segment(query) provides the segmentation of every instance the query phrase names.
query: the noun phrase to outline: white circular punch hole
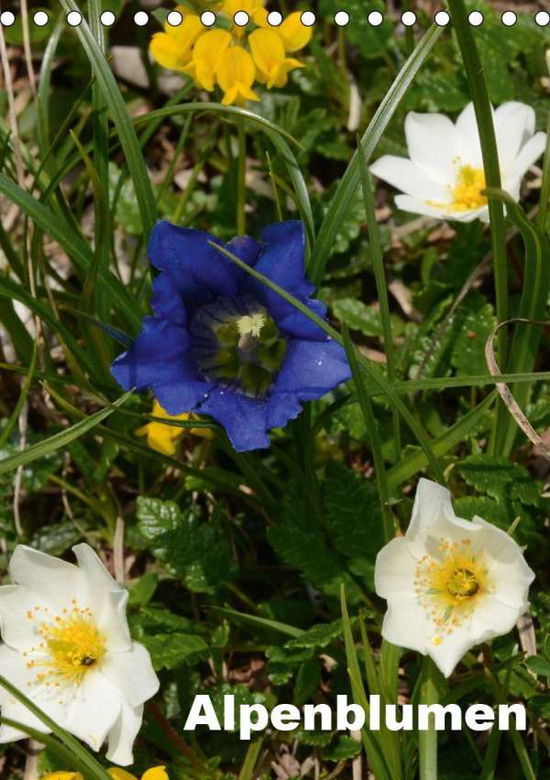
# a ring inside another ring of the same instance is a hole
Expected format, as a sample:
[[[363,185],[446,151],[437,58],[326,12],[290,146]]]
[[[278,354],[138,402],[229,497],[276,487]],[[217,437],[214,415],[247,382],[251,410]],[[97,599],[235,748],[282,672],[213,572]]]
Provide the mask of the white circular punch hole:
[[[411,11],[405,11],[401,17],[401,21],[404,26],[409,27],[413,26],[416,22],[416,14]]]
[[[245,27],[249,23],[250,19],[249,15],[245,10],[240,10],[235,13],[233,18],[235,25],[241,27]]]
[[[448,12],[441,10],[436,13],[434,17],[435,24],[441,27],[446,26],[450,23],[450,16]]]
[[[502,24],[508,27],[514,26],[517,21],[517,15],[512,11],[506,11],[502,13],[501,18]]]
[[[334,19],[335,24],[342,27],[348,25],[350,21],[350,17],[349,13],[343,10],[341,10],[336,12]]]
[[[103,26],[108,27],[112,26],[116,22],[116,17],[114,13],[110,11],[103,11],[100,16],[100,20]]]
[[[33,20],[35,25],[39,27],[43,27],[47,25],[49,20],[49,15],[44,11],[38,11],[34,13]]]
[[[542,10],[535,13],[535,21],[537,25],[542,26],[546,26],[550,24],[550,13],[546,11]]]
[[[267,19],[269,26],[281,26],[283,19],[282,14],[278,11],[272,11],[268,13]]]
[[[76,11],[70,11],[67,15],[66,19],[68,24],[73,27],[79,26],[82,21],[82,16],[80,12]]]
[[[4,27],[9,27],[13,25],[15,21],[15,14],[11,11],[4,11],[0,13],[0,25]]]
[[[143,27],[147,25],[149,21],[149,16],[147,12],[143,11],[139,11],[134,14],[134,22],[136,26]]]
[[[310,27],[314,25],[316,20],[315,14],[311,11],[303,11],[300,18],[302,24],[307,27]]]
[[[468,16],[468,20],[470,25],[476,27],[481,25],[484,21],[484,17],[482,13],[478,11],[472,11]]]
[[[201,13],[201,22],[203,26],[210,27],[214,25],[216,21],[216,16],[214,12],[208,10]]]
[[[368,14],[367,20],[370,25],[376,27],[381,25],[383,21],[383,16],[381,12],[377,11],[373,11]]]
[[[173,26],[171,27],[176,27],[182,24],[183,20],[183,16],[181,12],[177,10],[173,10],[168,13],[166,18],[168,25]]]

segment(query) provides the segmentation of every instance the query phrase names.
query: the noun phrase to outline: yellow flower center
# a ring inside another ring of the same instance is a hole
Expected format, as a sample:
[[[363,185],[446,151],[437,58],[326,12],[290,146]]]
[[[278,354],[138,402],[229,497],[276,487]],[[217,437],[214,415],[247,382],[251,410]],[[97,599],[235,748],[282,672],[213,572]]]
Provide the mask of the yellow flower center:
[[[46,686],[54,685],[58,687],[67,683],[80,684],[87,673],[101,661],[106,651],[106,640],[95,624],[92,612],[89,608],[80,608],[74,600],[72,608],[63,610],[61,615],[53,616],[48,610],[37,607],[27,613],[29,619],[40,619],[37,630],[42,642],[24,655],[30,658],[27,662],[28,668],[37,668],[37,676],[33,682],[43,682]]]
[[[487,198],[480,193],[486,186],[485,182],[484,171],[473,167],[469,165],[463,165],[458,169],[456,184],[451,194],[452,200],[450,207],[452,211],[467,211],[476,209],[487,205]]]
[[[425,556],[418,561],[415,574],[415,591],[420,603],[424,608],[434,626],[435,633],[432,639],[434,644],[441,644],[445,634],[449,634],[466,620],[473,613],[481,598],[492,590],[484,555],[475,553],[472,549],[470,539],[464,539],[458,542],[441,539],[435,554]]]

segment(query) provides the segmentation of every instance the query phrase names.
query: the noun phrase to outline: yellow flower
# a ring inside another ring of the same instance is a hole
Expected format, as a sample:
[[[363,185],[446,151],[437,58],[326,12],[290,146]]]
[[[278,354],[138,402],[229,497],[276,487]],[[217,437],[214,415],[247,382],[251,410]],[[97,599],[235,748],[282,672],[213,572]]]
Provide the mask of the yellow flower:
[[[205,29],[200,20],[199,16],[186,13],[182,24],[176,27],[167,25],[164,32],[154,34],[150,44],[150,51],[156,61],[165,68],[173,70],[181,70],[189,63],[192,48],[197,39]],[[182,6],[178,6],[177,10],[183,13],[186,9]]]
[[[48,774],[42,777],[42,780],[84,780],[82,775],[80,773],[64,771],[59,771],[52,773]]]
[[[171,425],[164,424],[159,422],[151,421],[137,430],[136,433],[147,437],[147,443],[149,447],[161,453],[168,455],[174,455],[179,441],[187,431],[194,435],[205,438],[212,438],[214,433],[210,430],[205,428],[196,428],[186,429]],[[196,415],[185,413],[173,416],[169,415],[159,403],[156,399],[153,404],[152,416],[170,420],[178,420],[183,421],[197,419]],[[61,778],[58,780],[70,780],[70,778]],[[158,780],[155,778],[146,778],[146,780]]]
[[[219,29],[205,31],[197,42],[194,48],[191,61],[187,67],[183,68],[184,72],[193,77],[196,83],[208,91],[213,91],[217,72],[224,62],[226,53],[230,46],[232,40],[229,32]]]
[[[158,766],[148,770],[142,775],[141,780],[169,780],[167,773],[164,766]],[[139,779],[124,770],[119,768],[112,768],[106,771],[114,780],[137,780]]]
[[[84,780],[80,773],[60,771],[44,775],[41,780]],[[142,775],[141,780],[169,780],[164,766],[157,766],[148,770]],[[113,780],[139,780],[135,776],[118,767],[106,770]]]
[[[225,53],[217,70],[217,82],[224,92],[223,105],[243,102],[248,99],[258,101],[260,97],[251,89],[255,76],[255,69],[254,62],[250,54],[240,46],[232,46]]]
[[[276,28],[268,24],[265,0],[223,0],[212,7],[216,14],[219,27],[205,28],[196,14],[189,13],[183,5],[177,7],[183,17],[182,23],[176,27],[166,24],[163,32],[154,34],[150,46],[151,54],[158,63],[166,68],[183,72],[193,78],[196,85],[211,93],[217,84],[224,92],[223,105],[241,104],[248,100],[260,100],[252,88],[255,80],[270,88],[285,86],[290,71],[303,65],[299,60],[285,56],[302,48],[311,40],[312,28],[302,25],[300,12],[293,12]],[[246,11],[250,21],[245,27],[234,24],[234,16],[237,11]]]
[[[285,57],[285,49],[281,38],[272,30],[257,28],[249,37],[249,43],[257,70],[257,79],[270,88],[274,86],[281,87],[287,83],[289,71],[295,68],[304,66],[297,59]]]

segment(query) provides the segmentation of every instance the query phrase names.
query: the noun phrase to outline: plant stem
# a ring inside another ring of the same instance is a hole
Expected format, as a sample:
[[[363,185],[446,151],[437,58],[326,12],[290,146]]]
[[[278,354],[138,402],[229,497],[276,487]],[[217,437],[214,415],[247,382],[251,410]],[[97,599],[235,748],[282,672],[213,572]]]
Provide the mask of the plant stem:
[[[245,235],[246,231],[246,216],[245,212],[246,198],[246,144],[245,119],[239,116],[237,125],[238,129],[237,187],[237,205],[236,222],[238,235]]]
[[[420,780],[438,780],[437,741],[437,731],[433,728],[433,724],[429,724],[430,728],[425,731],[419,731],[419,776]],[[425,657],[423,664],[422,677],[422,681],[420,691],[420,703],[429,705],[437,703],[438,699],[438,695],[435,682],[437,673],[436,667],[430,657]]]
[[[390,313],[385,273],[383,253],[378,225],[375,212],[375,205],[372,188],[372,180],[363,148],[358,139],[358,148],[363,196],[365,207],[370,247],[371,260],[374,273],[381,318],[385,353],[386,354],[388,378],[393,385],[397,378]],[[392,406],[392,419],[394,435],[394,448],[397,463],[401,455],[401,443],[399,414],[396,408]]]
[[[501,187],[500,168],[493,119],[492,108],[479,54],[471,26],[468,21],[464,0],[448,0],[448,5],[466,73],[473,103],[479,132],[486,187]],[[503,204],[489,195],[488,199],[496,299],[496,311],[498,323],[503,322],[508,318],[507,258],[506,252]],[[491,444],[492,453],[498,451],[498,442],[509,424],[509,420],[505,419],[507,411],[501,402],[497,409]],[[503,327],[498,334],[498,347],[499,363],[503,371],[506,365],[506,332]]]

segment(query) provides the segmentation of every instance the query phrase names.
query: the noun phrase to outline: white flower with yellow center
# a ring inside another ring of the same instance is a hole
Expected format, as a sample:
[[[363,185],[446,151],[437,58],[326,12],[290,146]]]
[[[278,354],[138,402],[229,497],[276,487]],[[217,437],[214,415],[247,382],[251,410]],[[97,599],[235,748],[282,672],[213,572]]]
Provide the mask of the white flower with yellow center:
[[[487,222],[489,218],[486,198],[482,193],[485,187],[485,181],[479,136],[473,105],[469,103],[454,123],[445,115],[437,113],[422,114],[409,112],[405,121],[405,130],[409,159],[388,155],[379,158],[369,169],[377,176],[404,193],[396,196],[395,203],[403,211],[444,219],[468,222],[478,219]],[[493,111],[493,116],[501,175],[502,189],[519,201],[521,179],[544,151],[546,140],[545,132],[535,132],[535,112],[530,106],[514,101],[503,104]]]
[[[508,534],[478,517],[470,521],[458,518],[453,510],[448,489],[422,478],[418,485],[411,521],[405,536],[393,539],[377,555],[375,570],[375,591],[388,602],[388,609],[383,621],[382,635],[390,643],[429,655],[445,676],[449,676],[464,654],[475,645],[511,631],[518,617],[528,608],[528,588],[535,576],[525,561],[520,547]]]
[[[72,564],[25,546],[16,547],[10,562],[9,571],[13,584],[0,587],[0,620],[3,643],[0,647],[0,673],[61,726],[97,750],[108,740],[108,759],[123,766],[132,763],[132,746],[142,722],[143,704],[157,692],[159,685],[147,649],[131,640],[126,618],[127,591],[113,580],[92,548],[84,543],[73,547],[79,566]],[[4,689],[0,688],[0,715],[44,732],[45,725]],[[20,731],[2,724],[0,728],[0,743],[10,742],[27,736]]]

